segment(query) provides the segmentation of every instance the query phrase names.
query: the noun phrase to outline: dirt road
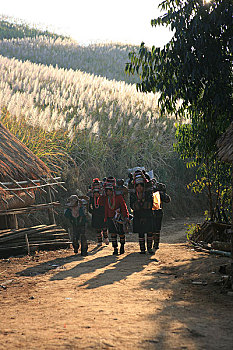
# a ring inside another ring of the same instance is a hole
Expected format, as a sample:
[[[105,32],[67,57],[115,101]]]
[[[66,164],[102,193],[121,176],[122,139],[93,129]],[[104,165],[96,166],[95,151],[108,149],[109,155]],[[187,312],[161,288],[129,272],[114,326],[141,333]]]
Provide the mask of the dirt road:
[[[88,257],[74,256],[72,250],[61,250],[53,252],[39,252],[33,257],[25,257],[0,260],[0,285],[5,286],[0,288],[0,349],[134,349],[233,349],[232,321],[233,317],[233,296],[223,293],[221,286],[217,283],[221,278],[218,267],[229,262],[228,258],[218,257],[195,251],[185,243],[184,222],[180,220],[175,220],[164,225],[161,248],[154,256],[143,256],[138,253],[137,237],[129,235],[125,254],[117,257],[113,256],[111,246],[104,246],[97,249],[94,243],[89,244],[89,253]]]

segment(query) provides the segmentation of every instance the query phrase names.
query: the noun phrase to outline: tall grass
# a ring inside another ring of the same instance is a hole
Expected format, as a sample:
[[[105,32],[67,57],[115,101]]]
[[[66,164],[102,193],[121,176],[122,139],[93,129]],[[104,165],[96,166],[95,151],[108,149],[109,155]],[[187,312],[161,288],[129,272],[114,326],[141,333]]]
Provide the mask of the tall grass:
[[[135,83],[137,78],[125,74],[124,70],[126,61],[128,60],[128,53],[134,49],[134,46],[117,43],[93,44],[86,46],[80,45],[75,41],[70,38],[65,38],[39,35],[41,36],[33,37],[13,38],[0,40],[0,49],[1,55],[10,58],[14,57],[23,61],[27,61],[28,60],[34,63],[56,66],[60,68],[78,70],[104,77],[111,80],[124,81],[128,83]]]
[[[142,155],[152,153],[156,159],[169,156],[173,151],[172,146],[174,130],[174,120],[160,117],[156,97],[152,94],[144,94],[137,92],[134,85],[128,85],[123,82],[108,81],[107,79],[72,70],[67,70],[24,62],[0,56],[0,108],[6,107],[10,113],[18,118],[23,116],[29,124],[49,131],[63,129],[68,131],[71,139],[75,138],[77,134],[87,140],[100,139],[107,143],[111,140],[110,154],[116,151],[117,144],[124,154],[132,151]],[[133,147],[129,150],[129,144]]]
[[[47,164],[52,171],[56,174],[60,173],[64,169],[67,164],[72,162],[70,155],[74,146],[68,136],[68,132],[64,130],[56,130],[50,132],[38,127],[33,127],[29,125],[23,117],[18,119],[10,115],[6,108],[3,108],[0,112],[0,121],[6,126],[8,130],[24,143],[34,154]]]
[[[125,176],[126,169],[138,165],[143,165],[149,168],[154,168],[159,175],[158,169],[166,164],[169,158],[174,157],[174,153],[172,148],[174,133],[174,120],[160,117],[155,95],[147,95],[136,92],[135,86],[128,85],[123,82],[116,82],[77,71],[54,68],[6,58],[0,56],[0,108],[7,107],[8,111],[19,119],[23,116],[27,122],[37,128],[42,128],[46,131],[65,130],[76,145],[72,152],[72,156],[76,161],[83,177],[90,173],[89,168],[98,168],[101,175],[113,173],[117,176]],[[94,171],[89,177],[95,177]]]

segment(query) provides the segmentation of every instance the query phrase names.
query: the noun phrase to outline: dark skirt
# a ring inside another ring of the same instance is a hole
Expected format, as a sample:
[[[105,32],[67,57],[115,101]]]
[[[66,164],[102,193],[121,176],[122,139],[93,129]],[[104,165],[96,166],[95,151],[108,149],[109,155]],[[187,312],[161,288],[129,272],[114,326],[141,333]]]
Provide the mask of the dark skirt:
[[[116,223],[115,225],[112,219],[113,218],[107,218],[107,227],[109,231],[109,233],[124,234],[123,225],[121,224]]]
[[[162,223],[163,213],[162,209],[158,209],[160,210],[153,210],[153,232],[159,232],[161,231],[161,227]]]
[[[133,232],[136,233],[144,233],[153,232],[153,217],[152,210],[148,210],[144,211],[139,211],[134,212],[133,225]]]
[[[107,225],[104,222],[104,215],[98,215],[98,214],[93,212],[92,217],[92,219],[91,226],[96,229],[102,229]]]

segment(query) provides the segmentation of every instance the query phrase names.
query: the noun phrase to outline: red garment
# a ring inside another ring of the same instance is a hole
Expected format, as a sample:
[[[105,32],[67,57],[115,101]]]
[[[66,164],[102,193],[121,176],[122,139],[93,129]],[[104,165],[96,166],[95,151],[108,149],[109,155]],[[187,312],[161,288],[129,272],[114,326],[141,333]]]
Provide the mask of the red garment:
[[[99,206],[105,206],[105,204],[106,196],[104,195],[100,195],[97,201],[97,204],[99,204]]]
[[[113,218],[115,215],[116,210],[120,208],[120,211],[123,218],[129,217],[129,213],[126,204],[122,195],[115,195],[115,194],[113,195],[114,199],[112,202],[115,200],[115,205],[110,207],[109,204],[108,197],[106,196],[100,196],[98,200],[99,205],[104,205],[105,209],[105,218],[104,220],[106,223],[107,219],[108,218]]]

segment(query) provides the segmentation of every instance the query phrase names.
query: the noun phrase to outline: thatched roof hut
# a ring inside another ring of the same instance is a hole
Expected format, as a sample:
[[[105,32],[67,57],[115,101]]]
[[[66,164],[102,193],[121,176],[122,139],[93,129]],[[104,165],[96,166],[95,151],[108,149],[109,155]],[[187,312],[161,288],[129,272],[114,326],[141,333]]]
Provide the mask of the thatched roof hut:
[[[226,131],[217,142],[218,150],[218,156],[219,160],[233,164],[233,124],[232,122]]]
[[[24,207],[33,204],[35,199],[35,188],[27,190],[32,184],[29,180],[37,180],[43,177],[52,177],[49,168],[36,156],[20,141],[8,130],[0,123],[0,210],[5,210],[15,208]],[[16,188],[17,186],[17,190],[13,190]]]
[[[41,176],[46,176],[50,175],[50,171],[48,167],[36,156],[21,142],[0,123],[0,181],[9,180],[9,176],[17,180],[23,180],[27,177],[34,179],[36,179]]]
[[[68,233],[63,228],[56,226],[54,211],[54,207],[61,204],[54,201],[54,193],[58,192],[55,188],[56,184],[65,189],[61,184],[63,183],[59,177],[53,177],[48,167],[0,123],[0,256],[7,256],[27,251],[30,255],[31,249],[66,247],[71,243]],[[45,209],[48,212],[49,226],[41,223],[39,226],[24,227],[28,224],[19,227],[18,222],[18,215],[34,213]],[[35,203],[35,194],[37,190],[44,194],[47,198],[42,198],[42,203]]]

